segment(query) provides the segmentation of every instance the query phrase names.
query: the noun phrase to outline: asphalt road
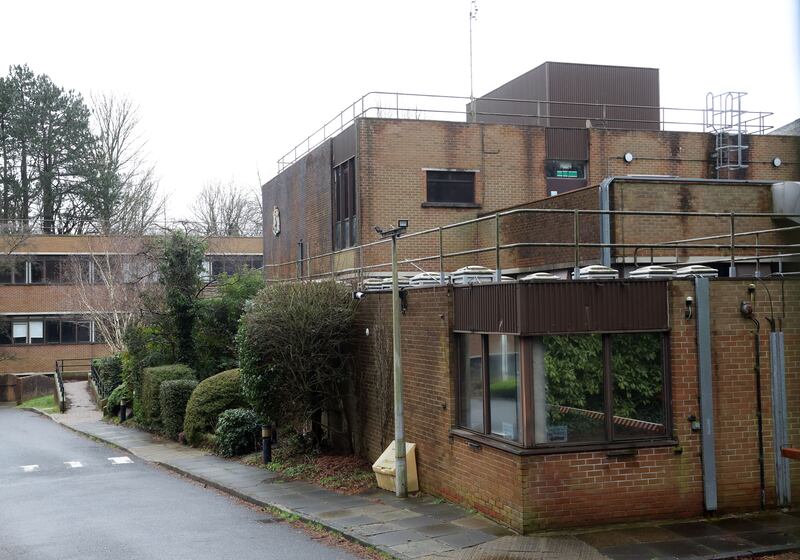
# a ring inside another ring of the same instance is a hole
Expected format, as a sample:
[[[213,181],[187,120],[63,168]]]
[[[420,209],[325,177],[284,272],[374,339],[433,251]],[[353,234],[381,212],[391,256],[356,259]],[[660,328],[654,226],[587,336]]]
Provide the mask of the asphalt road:
[[[100,444],[78,435],[33,412],[0,407],[0,560],[159,559],[179,560],[218,559],[332,559],[355,558],[344,550],[325,546],[286,523],[276,523],[270,516],[240,504],[225,496],[150,465],[115,448]]]

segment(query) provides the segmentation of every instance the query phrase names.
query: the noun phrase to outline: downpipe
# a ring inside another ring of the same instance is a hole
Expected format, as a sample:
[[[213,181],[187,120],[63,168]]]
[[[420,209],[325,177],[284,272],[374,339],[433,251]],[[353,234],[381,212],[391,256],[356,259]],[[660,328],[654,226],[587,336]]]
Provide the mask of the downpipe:
[[[766,504],[765,462],[764,453],[763,428],[763,413],[761,383],[761,354],[760,331],[760,323],[754,316],[755,285],[751,285],[748,289],[750,301],[743,301],[740,308],[741,314],[752,322],[754,327],[754,371],[756,394],[756,410],[758,442],[759,478],[760,488],[760,510],[765,510]]]

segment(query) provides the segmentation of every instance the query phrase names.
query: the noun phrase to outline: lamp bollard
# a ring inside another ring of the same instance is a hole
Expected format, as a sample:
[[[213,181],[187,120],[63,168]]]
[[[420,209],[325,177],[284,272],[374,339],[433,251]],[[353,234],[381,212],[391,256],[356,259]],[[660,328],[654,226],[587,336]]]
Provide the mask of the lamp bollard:
[[[126,421],[127,417],[127,401],[123,399],[120,402],[119,419],[120,423],[124,423]]]
[[[268,424],[261,425],[262,447],[262,454],[263,464],[269,464],[272,460],[273,427]]]

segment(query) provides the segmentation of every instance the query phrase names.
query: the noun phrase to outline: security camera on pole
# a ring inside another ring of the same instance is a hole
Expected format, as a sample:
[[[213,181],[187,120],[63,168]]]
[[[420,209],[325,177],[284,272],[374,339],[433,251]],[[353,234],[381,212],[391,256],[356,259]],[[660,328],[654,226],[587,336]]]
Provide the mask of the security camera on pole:
[[[375,230],[384,238],[391,237],[392,241],[392,310],[393,332],[394,396],[395,447],[396,451],[395,465],[396,497],[407,498],[407,477],[406,450],[403,415],[403,377],[400,335],[400,298],[398,282],[397,257],[397,238],[408,228],[408,220],[400,219],[397,227],[385,230],[376,226]]]

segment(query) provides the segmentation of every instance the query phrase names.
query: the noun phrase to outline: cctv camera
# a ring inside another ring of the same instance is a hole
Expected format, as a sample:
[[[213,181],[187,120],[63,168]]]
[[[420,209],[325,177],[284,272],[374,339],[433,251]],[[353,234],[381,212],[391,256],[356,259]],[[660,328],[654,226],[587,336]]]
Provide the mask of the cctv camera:
[[[353,291],[353,299],[356,300],[360,300],[362,299],[367,295],[363,292],[359,291],[355,291],[354,293]]]

